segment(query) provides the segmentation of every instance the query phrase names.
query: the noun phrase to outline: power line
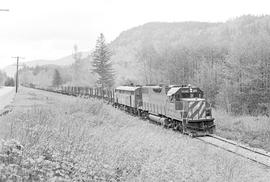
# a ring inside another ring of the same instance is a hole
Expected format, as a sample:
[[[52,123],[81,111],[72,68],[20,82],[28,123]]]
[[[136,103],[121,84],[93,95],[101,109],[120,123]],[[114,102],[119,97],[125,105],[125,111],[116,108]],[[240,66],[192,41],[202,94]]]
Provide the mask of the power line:
[[[16,71],[17,69],[16,74],[16,94],[18,92],[18,88],[19,84],[18,85],[19,79],[19,75],[18,71],[19,63],[19,59],[25,59],[23,57],[15,56],[17,57],[13,57],[11,58],[16,58],[17,60],[17,67]]]

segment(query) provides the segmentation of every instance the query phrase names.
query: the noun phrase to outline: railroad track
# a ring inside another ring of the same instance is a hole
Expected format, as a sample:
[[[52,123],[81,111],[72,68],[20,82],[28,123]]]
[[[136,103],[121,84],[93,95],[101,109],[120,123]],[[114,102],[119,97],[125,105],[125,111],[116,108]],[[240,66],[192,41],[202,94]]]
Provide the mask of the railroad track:
[[[202,141],[206,143],[222,149],[240,156],[245,158],[263,165],[270,168],[270,152],[267,152],[261,149],[254,148],[238,143],[234,141],[223,138],[213,134],[208,134],[208,135],[201,137],[197,137],[193,138]],[[45,90],[48,91],[50,90]],[[55,92],[58,93],[60,92]],[[64,93],[59,93],[62,94]]]
[[[221,137],[212,134],[202,137],[196,137],[196,139],[212,145],[232,153],[236,154],[252,161],[256,162],[265,166],[270,167],[270,153],[265,151],[261,149],[253,148],[236,142],[231,140],[225,139]]]

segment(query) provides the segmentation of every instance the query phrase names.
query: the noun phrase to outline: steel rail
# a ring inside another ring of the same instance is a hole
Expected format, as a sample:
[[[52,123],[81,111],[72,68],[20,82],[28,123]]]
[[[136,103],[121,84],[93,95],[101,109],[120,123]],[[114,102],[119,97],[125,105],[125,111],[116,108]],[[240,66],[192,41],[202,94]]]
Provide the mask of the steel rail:
[[[214,135],[210,134],[212,135],[208,135],[205,137],[196,137],[195,139],[202,141],[206,143],[222,149],[240,156],[263,165],[267,167],[270,167],[270,157],[269,152],[263,151],[264,150],[258,151],[260,149],[255,149],[233,141]],[[207,139],[212,138],[209,140]]]
[[[270,158],[270,152],[265,151],[261,149],[255,148],[250,147],[240,143],[234,142],[236,141],[229,140],[213,134],[211,134],[207,135],[212,137],[226,142],[229,143],[236,145],[239,147],[240,147],[253,152],[258,154],[263,155]]]

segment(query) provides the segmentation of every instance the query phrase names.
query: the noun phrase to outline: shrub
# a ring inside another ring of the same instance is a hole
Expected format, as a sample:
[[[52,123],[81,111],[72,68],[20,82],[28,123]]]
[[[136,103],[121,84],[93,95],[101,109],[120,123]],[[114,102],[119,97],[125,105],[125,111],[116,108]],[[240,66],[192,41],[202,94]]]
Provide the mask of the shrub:
[[[7,86],[15,86],[15,83],[13,78],[9,77],[8,77],[5,82],[4,85]]]

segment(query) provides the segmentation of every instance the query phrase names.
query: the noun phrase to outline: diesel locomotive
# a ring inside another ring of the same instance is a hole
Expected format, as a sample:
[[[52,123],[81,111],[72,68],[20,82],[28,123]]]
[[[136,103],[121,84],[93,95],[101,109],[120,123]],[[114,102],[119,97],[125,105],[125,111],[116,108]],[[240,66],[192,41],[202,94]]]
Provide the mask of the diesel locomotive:
[[[114,105],[117,107],[123,108],[128,111],[146,118],[148,118],[166,127],[172,128],[180,131],[186,134],[193,136],[201,136],[214,133],[215,128],[214,119],[212,116],[211,105],[203,97],[203,92],[200,88],[189,85],[185,85],[179,86],[175,85],[167,86],[152,85],[150,86],[121,86],[116,88],[115,91]]]
[[[214,133],[215,128],[214,119],[212,116],[211,106],[203,96],[203,92],[200,88],[189,85],[172,85],[168,86],[164,85],[156,85],[136,86],[130,85],[132,86],[120,86],[114,89],[91,88],[87,87],[74,87],[68,86],[56,88],[51,88],[48,90],[68,95],[101,98],[111,103],[115,107],[119,108],[128,112],[151,120],[162,125],[167,128],[172,128],[192,136],[202,136]]]

